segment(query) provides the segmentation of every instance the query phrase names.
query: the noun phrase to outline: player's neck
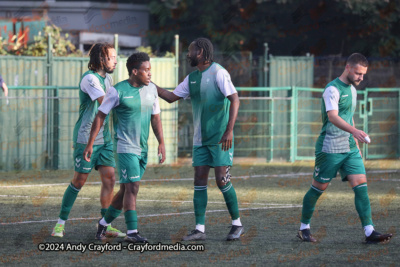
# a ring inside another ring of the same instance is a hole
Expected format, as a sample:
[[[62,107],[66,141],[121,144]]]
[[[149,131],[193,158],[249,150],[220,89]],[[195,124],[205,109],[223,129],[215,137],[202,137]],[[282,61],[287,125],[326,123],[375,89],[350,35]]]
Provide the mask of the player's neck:
[[[138,88],[142,86],[142,85],[139,84],[133,77],[129,77],[128,82],[129,82],[131,86]]]
[[[198,71],[203,71],[209,67],[212,63],[213,62],[208,62],[208,60],[206,64],[206,62],[200,62],[197,66],[197,68],[200,70]]]
[[[347,74],[343,73],[339,78],[339,80],[348,85],[350,85],[351,84],[349,80],[347,78]]]
[[[105,70],[99,70],[95,72],[99,73],[98,74],[104,78],[106,77],[106,73]]]

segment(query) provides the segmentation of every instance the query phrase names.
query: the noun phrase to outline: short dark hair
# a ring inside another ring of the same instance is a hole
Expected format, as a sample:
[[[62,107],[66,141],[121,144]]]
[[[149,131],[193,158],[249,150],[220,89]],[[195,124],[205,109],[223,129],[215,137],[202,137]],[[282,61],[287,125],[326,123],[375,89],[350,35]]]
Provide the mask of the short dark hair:
[[[193,41],[193,42],[195,46],[199,49],[203,49],[203,57],[204,61],[214,62],[213,61],[213,46],[210,40],[206,38],[198,38]]]
[[[89,70],[96,71],[104,69],[106,64],[106,60],[108,57],[108,50],[114,48],[114,46],[110,44],[106,43],[95,43],[91,48],[89,52],[90,59],[88,65]]]
[[[349,64],[353,66],[357,65],[358,64],[364,67],[368,67],[369,64],[367,59],[366,58],[366,57],[359,53],[353,53],[353,54],[349,56],[346,62],[346,65]]]
[[[148,54],[144,52],[139,52],[132,54],[127,60],[126,66],[128,71],[128,75],[130,76],[132,72],[133,69],[139,69],[142,63],[148,61],[150,61],[150,58]]]

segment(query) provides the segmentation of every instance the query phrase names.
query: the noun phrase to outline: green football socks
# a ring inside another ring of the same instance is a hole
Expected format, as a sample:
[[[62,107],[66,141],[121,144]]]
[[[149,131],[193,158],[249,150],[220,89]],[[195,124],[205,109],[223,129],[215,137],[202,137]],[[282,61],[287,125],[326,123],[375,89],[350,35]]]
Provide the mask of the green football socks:
[[[107,211],[107,208],[101,208],[101,216],[104,217]]]
[[[106,212],[104,216],[103,217],[107,224],[111,223],[114,219],[115,219],[121,214],[122,210],[119,210],[115,209],[111,204],[107,210],[106,208]]]
[[[368,192],[367,183],[363,183],[354,187],[353,188],[355,195],[355,205],[360,219],[363,227],[369,225],[373,225],[371,211],[370,201],[368,196]]]
[[[313,186],[311,186],[311,187],[304,197],[303,200],[302,214],[301,219],[301,223],[306,224],[310,224],[310,223],[317,201],[324,191],[317,188]]]
[[[125,221],[127,226],[127,230],[136,230],[138,226],[137,214],[136,210],[127,210],[129,211],[125,211],[124,215],[125,217]]]
[[[205,216],[208,198],[207,191],[207,185],[205,186],[194,186],[194,195],[193,199],[196,225],[201,224],[201,225],[205,225]]]
[[[228,182],[228,183],[221,187],[219,187],[219,188],[223,194],[228,210],[231,216],[232,220],[235,220],[239,218],[239,211],[237,197],[235,190],[231,182]]]
[[[75,201],[80,190],[74,187],[71,183],[66,190],[63,197],[60,211],[59,218],[65,221],[67,220],[70,212]]]

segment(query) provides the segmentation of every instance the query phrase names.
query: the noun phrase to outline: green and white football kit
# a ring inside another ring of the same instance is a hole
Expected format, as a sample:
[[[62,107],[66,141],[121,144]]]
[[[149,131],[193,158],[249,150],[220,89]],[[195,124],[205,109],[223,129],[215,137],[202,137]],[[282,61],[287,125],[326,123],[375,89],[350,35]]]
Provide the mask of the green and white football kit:
[[[353,117],[356,107],[357,93],[355,88],[342,82],[338,77],[326,86],[323,95],[323,100],[321,105],[321,109],[323,126],[316,144],[315,158],[315,167],[313,177],[317,182],[324,183],[328,183],[337,176],[337,171],[339,170],[343,181],[347,181],[347,175],[365,174],[365,168],[360,154],[353,136],[349,133],[340,129],[330,122],[328,117],[327,112],[331,110],[338,110],[338,116],[351,125],[353,125]],[[309,233],[310,223],[317,201],[324,191],[312,185],[304,197],[302,210],[301,225],[298,237],[306,241],[315,240]],[[355,205],[363,227],[373,227],[370,203],[367,191],[367,183],[362,183],[352,188],[355,194]]]
[[[93,121],[98,111],[99,104],[97,98],[104,96],[107,91],[112,85],[113,82],[111,76],[107,73],[105,78],[93,71],[89,70],[83,74],[79,86],[79,96],[80,102],[79,113],[79,117],[74,128],[73,135],[73,145],[74,149],[73,156],[75,171],[79,173],[90,173],[93,167],[104,166],[115,167],[115,163],[111,135],[109,130],[108,115],[99,133],[96,137],[93,148],[93,153],[90,162],[85,161],[83,157],[83,152],[88,142]],[[71,183],[64,193],[59,216],[59,220],[52,232],[52,236],[64,237],[64,224],[68,217],[75,201],[80,190]],[[118,234],[120,231],[109,226],[108,230],[112,229],[113,234]],[[105,209],[101,209],[102,216],[105,213]]]
[[[90,70],[83,74],[80,84],[79,97],[80,101],[79,116],[78,120],[74,128],[73,136],[74,154],[73,152],[74,159],[75,171],[82,173],[89,173],[93,167],[100,166],[108,166],[115,167],[115,161],[113,151],[113,147],[110,130],[109,129],[109,116],[107,116],[95,140],[93,148],[93,152],[90,163],[83,159],[83,152],[89,139],[91,127],[98,110],[99,104],[96,100],[100,97],[105,96],[106,93],[112,85],[112,79],[110,75],[106,73],[106,77],[102,77],[97,73]]]
[[[113,120],[115,135],[115,143],[117,155],[117,162],[120,179],[120,183],[129,183],[139,181],[142,177],[147,164],[148,141],[150,124],[151,120],[151,115],[159,114],[160,110],[156,86],[151,83],[147,86],[143,86],[138,88],[133,86],[126,80],[110,88],[107,93],[99,110],[107,115],[113,108]]]
[[[347,85],[337,78],[326,86],[323,95],[323,100],[321,105],[321,109],[323,126],[316,144],[315,155],[315,166],[313,178],[317,181],[323,183],[329,183],[332,179],[336,177],[338,170],[340,173],[343,181],[347,181],[347,175],[356,174],[365,174],[365,168],[360,154],[353,136],[349,133],[340,129],[330,122],[328,117],[327,112],[331,110],[338,110],[338,115],[349,124],[353,126],[353,117],[356,107],[357,94],[356,89],[351,85]]]
[[[185,99],[191,99],[193,115],[194,130],[193,147],[193,166],[203,166],[207,165],[211,167],[222,166],[232,166],[234,148],[232,143],[232,148],[227,151],[223,151],[219,142],[226,129],[229,119],[229,115],[230,101],[226,98],[230,95],[237,93],[229,74],[222,66],[214,62],[206,70],[202,71],[197,70],[189,74],[184,80],[173,92],[176,95]]]
[[[193,167],[201,166],[220,167],[226,166],[226,177],[217,177],[220,179],[226,179],[227,183],[219,188],[224,197],[227,207],[232,219],[232,228],[228,236],[227,240],[231,240],[238,239],[243,232],[243,226],[241,225],[237,198],[235,190],[229,178],[230,176],[229,169],[232,165],[234,148],[232,142],[232,147],[226,151],[222,151],[222,144],[218,144],[226,130],[229,119],[230,102],[227,97],[237,93],[229,74],[224,68],[217,63],[213,62],[208,68],[203,71],[196,70],[188,75],[184,80],[173,92],[177,96],[187,99],[190,98],[192,105],[194,129],[193,148]],[[205,220],[206,208],[208,200],[207,185],[201,186],[194,186],[193,200],[196,225],[196,229],[190,234],[182,238],[184,241],[205,239]]]

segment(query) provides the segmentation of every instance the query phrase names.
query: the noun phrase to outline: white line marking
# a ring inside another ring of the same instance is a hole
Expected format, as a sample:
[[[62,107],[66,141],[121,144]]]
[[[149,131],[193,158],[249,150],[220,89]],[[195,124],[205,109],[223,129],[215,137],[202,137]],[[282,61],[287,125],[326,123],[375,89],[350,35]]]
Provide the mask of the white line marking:
[[[25,198],[46,199],[61,199],[64,197],[62,196],[58,197],[40,196],[36,196],[16,195],[0,195],[0,197],[21,198]],[[135,200],[138,202],[160,202],[167,203],[165,202],[174,203],[193,203],[193,201],[184,201],[164,200]],[[285,206],[289,204],[268,203],[262,203],[244,202],[242,203],[240,202],[237,204],[242,205],[251,205],[249,204],[258,205]],[[90,200],[97,200],[98,198],[77,197],[77,199]],[[227,204],[224,202],[206,202],[209,204]]]
[[[309,173],[297,173],[277,174],[267,175],[269,174],[261,175],[239,176],[231,177],[231,179],[240,179],[263,178],[280,178],[297,179],[301,176],[311,176],[314,174],[311,172]],[[63,186],[71,184],[69,183],[56,183],[52,184],[34,184],[28,185],[1,185],[0,188],[10,188],[31,187],[36,187],[59,186]],[[181,181],[193,181],[193,178],[180,178],[178,179],[145,179],[140,181],[144,183],[147,182],[158,182]],[[400,173],[400,170],[375,170],[373,171],[367,171],[367,173]],[[372,179],[375,181],[381,181],[400,182],[400,179]],[[101,184],[101,182],[88,182],[84,185],[97,185]],[[215,179],[215,177],[209,177],[209,179]],[[116,184],[119,184],[119,181],[116,181]]]
[[[300,208],[303,206],[301,205],[293,205],[289,204],[285,206],[274,207],[270,207],[250,208],[240,208],[238,209],[242,211],[247,210],[263,210],[270,209],[291,208]],[[179,213],[175,213],[157,214],[139,215],[138,218],[166,216],[178,216],[183,215],[194,214],[194,212],[183,212]],[[53,219],[51,220],[29,221],[16,222],[10,223],[0,223],[0,225],[13,225],[22,224],[37,223],[52,222],[56,222],[59,220],[57,219]],[[75,218],[67,219],[70,221],[91,220],[97,220],[100,218],[96,217],[94,218]],[[206,211],[206,213],[227,212],[227,210],[209,210],[211,211]],[[124,216],[119,216],[119,217],[115,219],[124,219]]]

